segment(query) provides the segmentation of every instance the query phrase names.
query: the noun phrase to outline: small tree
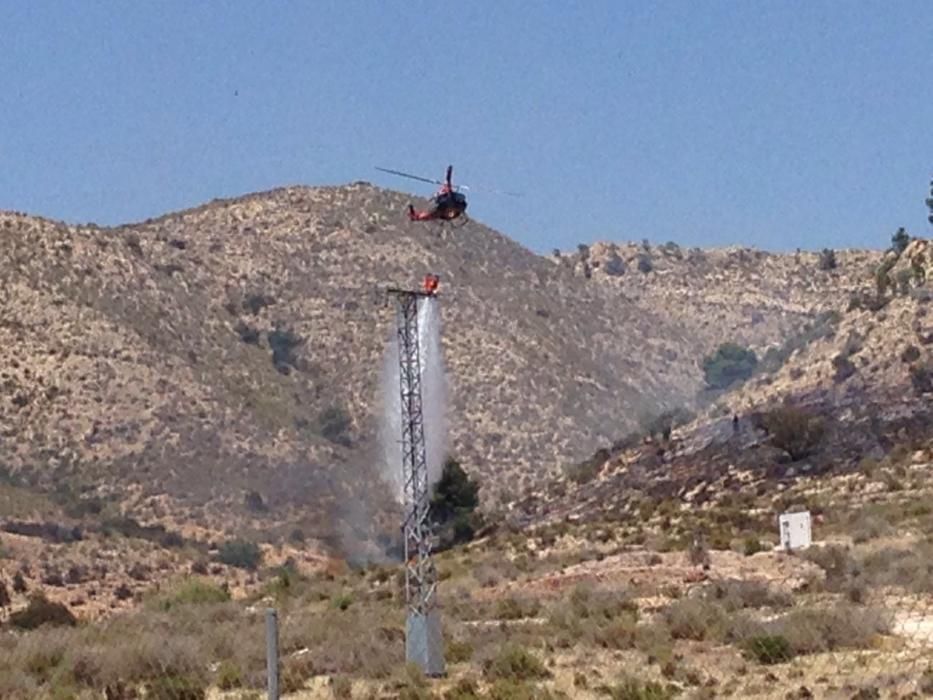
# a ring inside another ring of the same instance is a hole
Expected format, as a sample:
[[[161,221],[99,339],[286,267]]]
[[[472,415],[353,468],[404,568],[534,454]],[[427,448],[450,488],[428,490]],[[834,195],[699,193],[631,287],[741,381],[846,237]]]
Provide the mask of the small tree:
[[[784,406],[773,410],[764,416],[764,426],[771,437],[772,443],[787,454],[793,461],[797,461],[812,454],[819,445],[825,435],[825,427],[821,419],[811,415],[800,409],[788,406]]]
[[[723,343],[714,354],[705,358],[703,362],[703,369],[707,385],[714,389],[724,389],[737,382],[746,380],[753,374],[758,362],[757,357],[753,351],[733,343]]]
[[[926,199],[926,204],[930,212],[928,219],[929,223],[933,226],[933,180],[931,180],[930,187],[930,198]]]
[[[480,524],[476,511],[479,505],[479,484],[470,478],[455,458],[447,457],[441,477],[435,487],[431,505],[431,518],[438,527],[441,540],[441,549],[471,540]]]
[[[819,270],[829,270],[837,268],[837,262],[834,249],[824,248],[820,254],[819,261]]]
[[[891,248],[899,257],[907,247],[912,239],[903,227],[899,227],[896,232],[892,235],[891,242],[892,243]]]

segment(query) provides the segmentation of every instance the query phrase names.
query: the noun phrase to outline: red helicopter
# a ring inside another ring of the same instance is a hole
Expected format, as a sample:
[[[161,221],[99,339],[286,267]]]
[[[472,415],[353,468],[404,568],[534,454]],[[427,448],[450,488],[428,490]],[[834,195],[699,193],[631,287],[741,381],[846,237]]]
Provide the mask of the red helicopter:
[[[470,189],[465,186],[452,186],[452,165],[449,165],[446,171],[446,176],[443,182],[377,166],[377,170],[421,181],[441,185],[440,189],[431,197],[432,207],[427,210],[417,210],[410,204],[408,209],[409,219],[413,221],[438,221],[444,223],[460,219],[460,226],[464,225],[467,220],[465,213],[467,206],[466,196],[460,191]],[[510,192],[501,192],[513,196],[520,196]]]

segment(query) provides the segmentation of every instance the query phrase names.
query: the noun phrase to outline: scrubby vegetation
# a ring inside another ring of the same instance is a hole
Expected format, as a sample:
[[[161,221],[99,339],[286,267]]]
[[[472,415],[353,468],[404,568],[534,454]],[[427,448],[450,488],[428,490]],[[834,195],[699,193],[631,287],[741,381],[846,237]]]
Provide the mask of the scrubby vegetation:
[[[240,539],[235,539],[226,542],[221,545],[217,554],[217,560],[227,565],[245,569],[255,570],[258,567],[262,559],[262,552],[258,545],[252,542]]]
[[[705,358],[702,365],[707,386],[713,389],[725,389],[752,376],[758,363],[758,359],[754,351],[733,343],[723,343],[714,354]]]

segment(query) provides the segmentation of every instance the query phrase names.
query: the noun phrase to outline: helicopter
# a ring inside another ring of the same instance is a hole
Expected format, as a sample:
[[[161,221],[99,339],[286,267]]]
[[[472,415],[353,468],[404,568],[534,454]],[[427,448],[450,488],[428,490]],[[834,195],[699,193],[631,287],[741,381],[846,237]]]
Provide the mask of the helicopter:
[[[467,197],[459,190],[469,190],[467,186],[452,186],[452,179],[453,165],[448,165],[444,182],[399,171],[376,166],[376,170],[442,186],[431,198],[432,205],[430,209],[418,210],[410,203],[408,209],[409,221],[438,221],[442,224],[459,219],[460,223],[458,227],[463,225],[468,221],[465,212],[467,208]],[[501,192],[511,196],[520,196],[510,192]]]

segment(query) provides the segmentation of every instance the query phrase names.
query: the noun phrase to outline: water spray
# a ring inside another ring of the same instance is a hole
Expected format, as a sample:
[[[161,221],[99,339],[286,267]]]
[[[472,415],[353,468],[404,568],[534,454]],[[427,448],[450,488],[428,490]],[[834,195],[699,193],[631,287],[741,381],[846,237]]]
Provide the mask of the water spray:
[[[404,508],[402,528],[404,540],[406,602],[408,609],[406,629],[406,660],[418,665],[427,676],[441,676],[444,672],[443,640],[439,613],[436,602],[437,574],[431,555],[432,536],[429,512],[432,487],[440,477],[446,446],[446,391],[440,341],[440,320],[436,297],[437,277],[428,275],[423,291],[389,289],[388,293],[395,298],[397,310],[396,338],[387,355],[385,377],[397,372],[397,400],[387,401],[383,426],[383,445],[388,465],[401,464],[400,472],[387,472]],[[389,431],[397,427],[402,441],[391,447]],[[385,398],[392,396],[391,386],[384,386]]]

